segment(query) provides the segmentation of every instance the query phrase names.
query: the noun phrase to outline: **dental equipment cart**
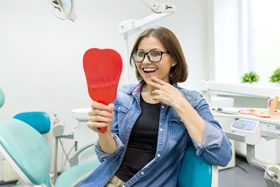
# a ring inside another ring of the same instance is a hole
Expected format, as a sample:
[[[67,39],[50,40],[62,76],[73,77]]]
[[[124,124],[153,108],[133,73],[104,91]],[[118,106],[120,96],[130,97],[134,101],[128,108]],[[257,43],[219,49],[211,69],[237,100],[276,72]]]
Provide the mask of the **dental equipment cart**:
[[[231,139],[237,141],[246,143],[247,152],[246,157],[249,164],[254,167],[264,170],[264,178],[266,183],[268,187],[280,187],[280,166],[276,163],[267,163],[257,159],[255,156],[255,145],[260,143],[262,137],[263,138],[268,141],[274,139],[280,139],[280,116],[272,116],[269,118],[263,118],[251,115],[241,114],[229,114],[221,113],[216,111],[212,111],[213,115],[220,118],[232,118],[233,122],[231,126],[231,130],[225,134]]]

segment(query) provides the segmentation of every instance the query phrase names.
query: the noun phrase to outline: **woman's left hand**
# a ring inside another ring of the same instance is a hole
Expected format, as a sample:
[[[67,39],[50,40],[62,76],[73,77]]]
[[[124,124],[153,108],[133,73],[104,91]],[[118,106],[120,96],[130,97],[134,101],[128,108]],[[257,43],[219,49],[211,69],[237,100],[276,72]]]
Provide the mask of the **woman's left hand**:
[[[158,77],[151,77],[151,80],[153,81],[148,81],[146,82],[147,84],[152,86],[155,88],[157,88],[151,93],[154,95],[153,98],[154,100],[158,100],[170,106],[174,106],[173,107],[185,100],[182,95],[181,92],[169,83],[157,78]]]

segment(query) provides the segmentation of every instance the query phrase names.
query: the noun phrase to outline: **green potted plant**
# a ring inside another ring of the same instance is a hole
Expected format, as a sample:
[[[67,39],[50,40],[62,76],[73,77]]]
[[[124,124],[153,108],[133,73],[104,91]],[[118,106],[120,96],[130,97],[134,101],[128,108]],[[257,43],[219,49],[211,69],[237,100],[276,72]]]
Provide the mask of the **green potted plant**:
[[[242,78],[242,82],[245,83],[251,83],[258,82],[260,77],[258,74],[253,71],[252,71],[248,73],[245,73]]]
[[[270,77],[270,82],[275,83],[280,83],[280,68],[277,68]]]

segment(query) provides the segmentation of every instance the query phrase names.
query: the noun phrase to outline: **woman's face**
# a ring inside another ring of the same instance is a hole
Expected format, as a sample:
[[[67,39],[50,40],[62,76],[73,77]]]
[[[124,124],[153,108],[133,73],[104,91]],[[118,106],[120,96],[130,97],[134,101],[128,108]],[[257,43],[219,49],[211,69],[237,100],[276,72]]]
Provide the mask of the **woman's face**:
[[[169,80],[169,74],[171,67],[175,65],[175,63],[173,59],[170,55],[170,54],[163,53],[162,56],[161,60],[158,62],[151,62],[146,55],[143,61],[144,62],[135,62],[138,71],[144,80],[145,81],[149,81],[151,76],[154,76],[158,78],[167,82],[171,82]],[[149,36],[151,37],[146,37],[142,39],[138,46],[138,52],[145,52],[143,53],[152,52],[167,52],[160,41],[155,37]],[[150,56],[154,54],[150,53]]]

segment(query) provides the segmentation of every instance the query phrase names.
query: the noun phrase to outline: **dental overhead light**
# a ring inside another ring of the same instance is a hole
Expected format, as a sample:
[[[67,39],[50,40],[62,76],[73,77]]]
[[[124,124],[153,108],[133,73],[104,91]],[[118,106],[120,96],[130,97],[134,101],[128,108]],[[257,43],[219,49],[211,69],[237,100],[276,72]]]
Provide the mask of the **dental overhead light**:
[[[175,8],[176,8],[173,4],[169,3],[159,4],[154,0],[141,0],[156,14],[147,17],[141,20],[131,20],[123,22],[120,25],[120,34],[122,34],[129,31],[129,30],[133,30],[141,26],[158,19],[167,15],[175,12]],[[48,0],[53,7],[53,11],[56,17],[63,20],[68,20],[75,21],[76,17],[76,15],[74,9],[74,0]]]
[[[48,0],[53,7],[53,11],[56,17],[63,20],[68,20],[75,21],[76,17],[76,15],[74,11],[74,0]]]

